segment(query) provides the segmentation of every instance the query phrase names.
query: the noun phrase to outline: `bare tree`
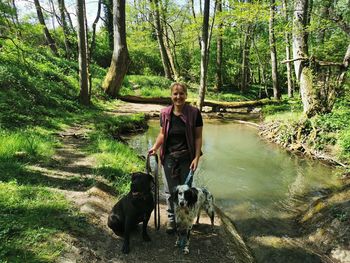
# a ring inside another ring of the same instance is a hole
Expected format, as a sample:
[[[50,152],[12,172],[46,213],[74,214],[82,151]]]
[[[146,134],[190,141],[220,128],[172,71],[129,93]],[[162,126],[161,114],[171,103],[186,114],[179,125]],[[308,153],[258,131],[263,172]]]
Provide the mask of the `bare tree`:
[[[77,7],[76,5],[77,13],[77,19],[78,41],[79,65],[79,75],[80,93],[79,98],[81,102],[85,105],[90,104],[89,87],[88,74],[88,59],[87,42],[85,16],[85,0],[77,0]]]
[[[105,91],[109,96],[113,97],[117,97],[130,62],[127,46],[126,38],[125,17],[125,0],[115,0],[113,3],[113,21],[114,29],[113,33],[114,37],[114,46],[112,58],[110,67],[108,72],[105,78],[102,86]]]
[[[34,2],[38,18],[40,24],[42,25],[44,34],[46,41],[49,46],[51,50],[54,55],[58,56],[58,52],[57,49],[56,44],[49,31],[46,25],[42,11],[42,9],[39,0],[34,0]]]

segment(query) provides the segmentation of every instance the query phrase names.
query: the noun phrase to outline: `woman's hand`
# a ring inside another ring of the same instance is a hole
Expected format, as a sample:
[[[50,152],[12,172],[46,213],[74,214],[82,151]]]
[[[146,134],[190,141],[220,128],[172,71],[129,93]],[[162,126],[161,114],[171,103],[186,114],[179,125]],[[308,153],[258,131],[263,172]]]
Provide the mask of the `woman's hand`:
[[[157,148],[156,150],[153,146],[152,148],[148,150],[148,155],[155,155],[157,152]]]
[[[194,158],[192,162],[191,161],[190,170],[192,170],[194,172],[195,172],[198,166],[199,161],[199,157],[197,158],[198,157]]]

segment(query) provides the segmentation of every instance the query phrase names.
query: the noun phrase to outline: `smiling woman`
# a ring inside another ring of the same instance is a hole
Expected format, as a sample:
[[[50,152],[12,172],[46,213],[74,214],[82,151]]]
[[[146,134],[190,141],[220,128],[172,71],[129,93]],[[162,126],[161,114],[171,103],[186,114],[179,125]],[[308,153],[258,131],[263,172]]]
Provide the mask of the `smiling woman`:
[[[200,156],[201,156],[203,120],[200,112],[198,109],[186,104],[187,94],[187,88],[185,84],[176,82],[170,86],[172,104],[161,111],[160,124],[161,127],[155,143],[149,151],[149,154],[155,154],[160,147],[161,149],[160,156],[164,171],[165,176],[164,180],[168,217],[167,233],[173,233],[175,229],[174,208],[172,193],[176,186],[184,183],[189,172],[197,169]],[[192,179],[189,183],[191,185]]]

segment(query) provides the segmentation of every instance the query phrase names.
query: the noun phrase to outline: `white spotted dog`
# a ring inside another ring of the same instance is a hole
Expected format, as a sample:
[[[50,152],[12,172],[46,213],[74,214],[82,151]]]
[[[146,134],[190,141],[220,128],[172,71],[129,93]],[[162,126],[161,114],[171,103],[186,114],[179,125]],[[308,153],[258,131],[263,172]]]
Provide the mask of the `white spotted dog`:
[[[190,187],[187,184],[176,186],[176,190],[174,193],[175,215],[176,228],[177,234],[177,238],[175,246],[179,247],[183,250],[184,254],[189,254],[189,248],[190,232],[192,228],[194,219],[197,216],[196,224],[198,224],[200,215],[202,209],[204,209],[210,218],[211,220],[211,224],[212,230],[214,225],[214,199],[212,195],[209,191],[204,188]]]

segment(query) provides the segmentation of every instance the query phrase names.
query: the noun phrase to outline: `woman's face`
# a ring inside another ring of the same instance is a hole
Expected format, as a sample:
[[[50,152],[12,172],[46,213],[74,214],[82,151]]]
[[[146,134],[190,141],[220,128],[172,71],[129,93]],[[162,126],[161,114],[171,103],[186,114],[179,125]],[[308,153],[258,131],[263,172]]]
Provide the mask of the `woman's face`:
[[[187,98],[187,94],[184,91],[183,87],[179,85],[177,85],[172,88],[172,90],[171,97],[172,101],[175,106],[182,106],[184,105]]]

